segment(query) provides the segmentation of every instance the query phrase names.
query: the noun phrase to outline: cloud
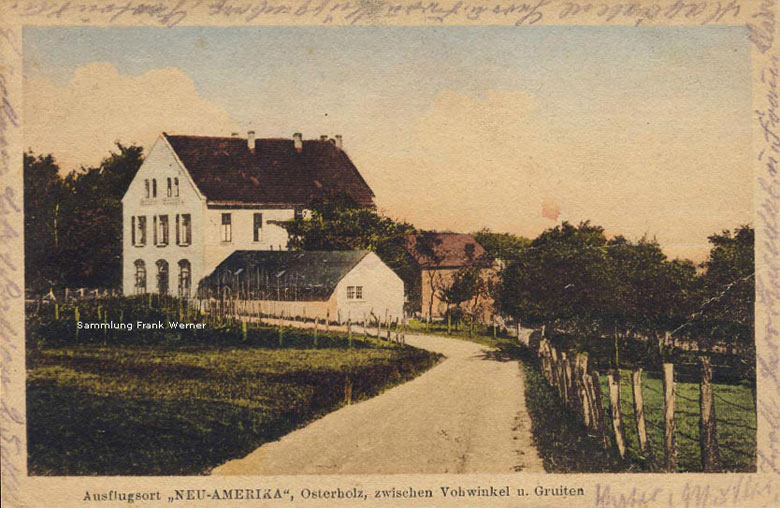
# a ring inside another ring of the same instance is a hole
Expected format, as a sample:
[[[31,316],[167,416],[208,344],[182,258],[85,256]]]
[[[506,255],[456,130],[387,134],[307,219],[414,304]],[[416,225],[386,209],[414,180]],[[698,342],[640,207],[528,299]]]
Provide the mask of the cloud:
[[[76,69],[72,78],[66,87],[60,87],[45,79],[33,78],[26,81],[24,90],[25,112],[25,145],[37,153],[52,153],[66,172],[83,166],[95,165],[114,148],[114,142],[137,143],[148,149],[162,131],[195,134],[227,135],[238,126],[224,110],[201,97],[198,93],[192,80],[187,74],[176,68],[153,69],[137,76],[121,75],[111,63],[100,62],[82,65]]]

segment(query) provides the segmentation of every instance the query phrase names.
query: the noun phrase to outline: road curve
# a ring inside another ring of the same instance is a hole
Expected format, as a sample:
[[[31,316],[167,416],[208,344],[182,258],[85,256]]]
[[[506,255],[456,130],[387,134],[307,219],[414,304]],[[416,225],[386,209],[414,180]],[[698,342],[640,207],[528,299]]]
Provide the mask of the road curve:
[[[525,407],[523,366],[517,361],[501,361],[488,349],[472,342],[427,335],[407,335],[407,344],[446,355],[444,361],[416,378],[371,399],[342,408],[274,442],[267,443],[243,458],[230,461],[212,471],[216,475],[368,474],[418,473],[507,473],[515,471],[544,472],[542,462],[532,442],[530,419]]]

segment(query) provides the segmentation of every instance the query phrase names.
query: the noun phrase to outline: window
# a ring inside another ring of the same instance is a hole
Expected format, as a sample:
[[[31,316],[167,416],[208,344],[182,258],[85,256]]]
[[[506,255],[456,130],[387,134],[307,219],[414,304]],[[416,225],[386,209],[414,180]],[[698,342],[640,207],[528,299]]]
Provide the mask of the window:
[[[355,299],[355,286],[348,286],[347,289],[347,299],[351,300],[354,299]]]
[[[150,183],[148,179],[145,179],[145,197],[148,198],[150,197]]]
[[[172,179],[169,177],[168,176],[167,180],[166,197],[172,197],[173,193],[172,183]]]
[[[157,245],[162,246],[166,246],[169,242],[169,230],[168,215],[159,215],[158,222],[159,230],[157,234],[157,238],[158,242]]]
[[[135,268],[135,288],[136,294],[141,294],[146,292],[146,273],[145,262],[139,259],[134,262]]]
[[[156,179],[152,179],[152,197],[155,198],[157,197],[157,184]]]
[[[254,234],[253,241],[257,242],[261,241],[262,237],[262,213],[254,213],[253,228]]]
[[[187,298],[190,296],[191,280],[191,266],[189,261],[185,259],[179,261],[179,271],[178,292],[179,296],[183,298]]]
[[[152,227],[153,233],[153,242],[156,246],[158,243],[158,218],[155,214],[155,216],[153,216],[153,229]]]
[[[179,195],[179,182],[178,177],[175,177],[174,180],[174,197],[178,197]]]
[[[136,238],[138,246],[142,246],[146,245],[146,216],[139,216],[136,221],[137,229]]]
[[[191,244],[191,214],[176,214],[176,244],[184,246]]]
[[[188,245],[191,243],[192,237],[191,214],[182,214],[181,219],[181,227],[182,233],[181,240],[181,245]]]
[[[303,211],[303,209],[299,207],[296,207],[294,210],[294,219],[297,220],[302,220],[304,216]]]
[[[136,217],[132,215],[131,220],[131,244],[135,246],[136,244],[137,246],[136,239]]]
[[[361,286],[356,286],[355,289],[355,299],[360,300],[364,299],[363,298],[363,287]]]
[[[221,242],[232,242],[232,234],[231,213],[222,213],[222,217],[221,222],[222,226],[221,235]]]
[[[157,288],[159,294],[168,294],[168,265],[167,261],[163,260],[159,260],[156,262],[157,270]]]

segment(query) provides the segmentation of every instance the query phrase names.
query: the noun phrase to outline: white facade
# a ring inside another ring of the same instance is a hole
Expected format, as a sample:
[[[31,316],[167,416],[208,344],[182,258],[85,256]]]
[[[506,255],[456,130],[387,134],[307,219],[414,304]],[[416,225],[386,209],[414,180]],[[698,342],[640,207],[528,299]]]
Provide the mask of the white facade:
[[[375,253],[370,252],[339,282],[330,299],[336,307],[340,322],[349,319],[362,322],[364,318],[373,316],[382,320],[399,318],[403,318],[404,290],[404,283],[397,274],[381,261]]]
[[[287,231],[278,222],[294,218],[294,208],[266,208],[250,206],[226,207],[210,206],[165,138],[161,136],[154,145],[123,197],[123,294],[128,295],[146,292],[193,295],[199,280],[210,273],[219,263],[235,250],[287,250]]]

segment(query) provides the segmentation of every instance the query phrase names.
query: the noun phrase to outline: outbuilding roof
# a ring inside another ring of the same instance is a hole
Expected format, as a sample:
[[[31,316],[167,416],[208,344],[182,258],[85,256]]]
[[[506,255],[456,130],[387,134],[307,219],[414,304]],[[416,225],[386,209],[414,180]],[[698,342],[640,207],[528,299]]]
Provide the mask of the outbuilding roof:
[[[370,251],[365,250],[347,251],[269,251],[242,250],[234,252],[218,265],[213,272],[200,282],[200,293],[221,294],[227,287],[231,292],[240,291],[255,299],[272,300],[327,300],[343,277],[349,273]]]
[[[408,235],[406,239],[406,249],[422,268],[431,269],[458,268],[480,265],[489,265],[491,261],[484,248],[470,234],[456,233],[423,232]]]
[[[245,138],[233,137],[213,137],[182,135],[170,135],[164,132],[163,135],[191,176],[194,182],[210,204],[228,204],[305,205],[312,201],[333,194],[347,194],[359,204],[367,206],[373,205],[374,194],[346,153],[333,142],[326,140],[302,140],[302,150],[296,151],[293,139],[255,139],[253,151]]]

